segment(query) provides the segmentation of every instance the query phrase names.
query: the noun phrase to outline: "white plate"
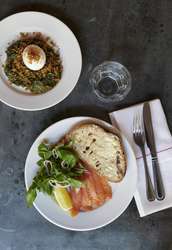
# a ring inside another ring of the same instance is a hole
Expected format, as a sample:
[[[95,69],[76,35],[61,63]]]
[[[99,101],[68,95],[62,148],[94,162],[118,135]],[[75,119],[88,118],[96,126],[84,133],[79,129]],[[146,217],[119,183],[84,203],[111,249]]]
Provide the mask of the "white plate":
[[[4,19],[0,23],[0,32],[1,36],[0,43],[0,100],[10,106],[18,109],[31,111],[36,110],[41,110],[52,106],[58,103],[68,96],[75,86],[77,82],[80,75],[82,64],[82,60],[81,51],[78,42],[75,37],[71,30],[62,22],[56,18],[47,14],[42,13],[38,12],[22,12],[10,16]],[[6,57],[5,51],[9,43],[16,39],[20,32],[40,32],[48,36],[56,43],[59,48],[63,66],[63,71],[62,78],[58,84],[50,91],[40,95],[34,95],[28,94],[9,86],[8,82],[3,70],[3,65],[5,61]]]
[[[57,204],[48,196],[44,194],[39,193],[34,204],[35,208],[39,211],[39,213],[43,216],[49,221],[58,226],[66,229],[80,231],[84,231],[96,229],[106,225],[113,221],[122,214],[129,204],[133,197],[136,188],[137,174],[137,170],[135,157],[131,147],[126,138],[122,136],[124,146],[127,159],[127,169],[126,174],[122,182],[112,184],[113,195],[111,200],[107,202],[101,207],[91,212],[79,213],[79,215],[74,218],[72,218],[59,208]],[[111,127],[111,125],[100,120],[94,118],[86,117],[73,117],[62,120],[52,125],[45,130],[40,135],[35,141],[32,146],[28,154],[25,165],[25,182],[27,190],[30,185],[31,185],[33,177],[35,176],[38,169],[36,162],[40,159],[37,152],[38,145],[42,142],[43,139],[47,139],[53,143],[58,141],[61,137],[67,133],[72,126],[79,122],[86,120],[91,119],[96,122],[100,122],[106,126]]]

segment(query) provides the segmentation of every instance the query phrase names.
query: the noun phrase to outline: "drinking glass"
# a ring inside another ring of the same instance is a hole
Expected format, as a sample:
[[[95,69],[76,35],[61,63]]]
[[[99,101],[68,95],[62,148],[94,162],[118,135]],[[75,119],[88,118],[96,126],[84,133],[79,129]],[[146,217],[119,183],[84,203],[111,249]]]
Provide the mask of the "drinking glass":
[[[117,62],[113,61],[106,61],[99,65],[94,68],[90,76],[89,80],[92,86],[93,90],[100,100],[107,102],[112,101],[117,102],[123,100],[127,95],[131,89],[131,76],[128,70],[121,64]]]

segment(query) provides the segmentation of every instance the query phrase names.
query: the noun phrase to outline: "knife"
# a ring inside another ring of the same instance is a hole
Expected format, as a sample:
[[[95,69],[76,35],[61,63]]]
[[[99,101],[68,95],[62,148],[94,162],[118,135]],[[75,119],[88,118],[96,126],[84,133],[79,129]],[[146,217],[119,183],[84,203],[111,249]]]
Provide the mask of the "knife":
[[[147,145],[149,148],[151,154],[152,160],[153,175],[154,181],[155,193],[157,200],[163,200],[165,197],[165,192],[161,174],[158,159],[156,149],[154,134],[152,121],[151,114],[150,104],[147,102],[145,102],[143,108],[143,116],[145,131]]]

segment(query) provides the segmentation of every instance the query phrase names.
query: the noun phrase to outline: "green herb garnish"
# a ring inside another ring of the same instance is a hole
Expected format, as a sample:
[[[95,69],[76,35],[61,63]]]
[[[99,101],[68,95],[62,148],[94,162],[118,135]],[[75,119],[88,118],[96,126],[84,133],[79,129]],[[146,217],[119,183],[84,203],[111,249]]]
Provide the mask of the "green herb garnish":
[[[84,173],[84,167],[79,161],[79,159],[72,149],[71,146],[71,141],[69,144],[57,146],[52,146],[45,143],[41,143],[38,148],[38,153],[41,159],[37,163],[39,170],[33,180],[32,184],[27,192],[26,197],[27,204],[30,208],[36,198],[38,192],[42,192],[47,194],[51,196],[53,193],[53,188],[58,184],[62,186],[81,187],[82,183],[78,178]]]

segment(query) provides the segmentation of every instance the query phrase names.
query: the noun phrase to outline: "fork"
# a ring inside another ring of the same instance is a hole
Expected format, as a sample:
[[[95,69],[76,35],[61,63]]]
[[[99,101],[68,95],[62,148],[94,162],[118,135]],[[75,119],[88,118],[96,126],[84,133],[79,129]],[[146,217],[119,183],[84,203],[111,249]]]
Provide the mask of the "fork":
[[[149,172],[148,167],[145,150],[145,134],[143,125],[143,121],[139,113],[136,113],[133,120],[133,137],[135,142],[139,147],[142,153],[143,158],[144,162],[145,175],[146,185],[146,191],[147,199],[150,201],[154,201],[155,199],[155,194],[152,183]]]

